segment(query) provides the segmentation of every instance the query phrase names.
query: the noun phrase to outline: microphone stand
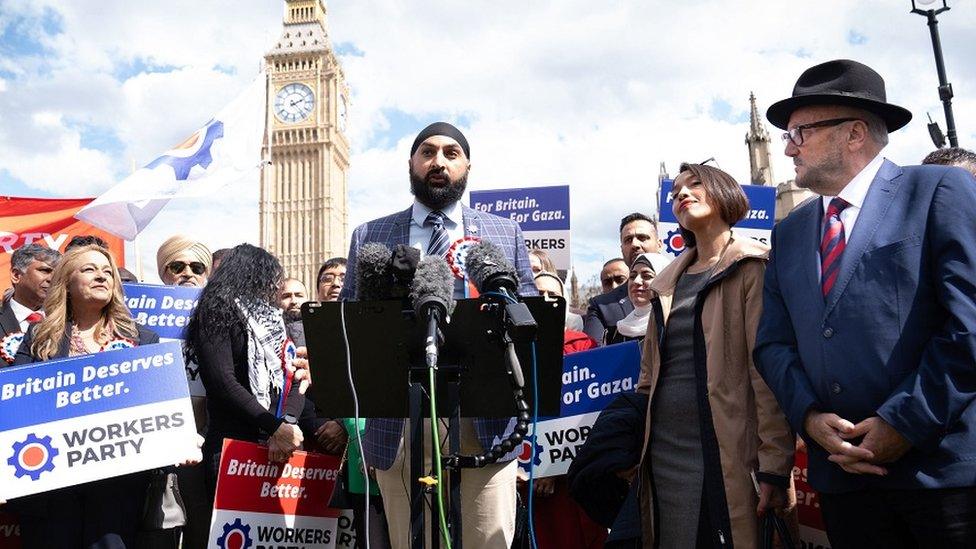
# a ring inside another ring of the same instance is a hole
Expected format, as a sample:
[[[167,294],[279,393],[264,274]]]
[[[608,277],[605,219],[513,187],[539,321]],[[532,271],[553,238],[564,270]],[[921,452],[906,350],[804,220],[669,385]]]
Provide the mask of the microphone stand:
[[[424,529],[425,497],[430,493],[436,497],[435,505],[431,507],[431,549],[440,549],[441,536],[450,537],[452,549],[461,549],[460,474],[451,474],[450,523],[439,520],[440,503],[443,499],[443,469],[441,461],[436,395],[437,389],[436,374],[438,370],[439,348],[444,342],[440,324],[446,313],[432,301],[422,302],[416,308],[421,313],[421,321],[426,316],[427,326],[424,344],[425,366],[411,368],[409,395],[410,434],[411,549],[425,548]],[[447,366],[448,409],[452,410],[449,421],[450,453],[460,451],[459,403],[460,399],[460,366]],[[424,469],[424,454],[423,433],[424,424],[423,403],[426,396],[430,404],[431,453],[433,476],[427,475]],[[423,378],[426,372],[426,388]]]

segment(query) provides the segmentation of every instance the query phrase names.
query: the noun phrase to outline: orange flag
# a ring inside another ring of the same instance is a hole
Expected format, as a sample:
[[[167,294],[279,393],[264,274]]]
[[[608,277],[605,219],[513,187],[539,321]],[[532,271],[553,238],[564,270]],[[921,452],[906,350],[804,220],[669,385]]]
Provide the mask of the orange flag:
[[[93,235],[102,238],[108,245],[119,266],[124,266],[124,240],[73,217],[83,207],[93,200],[93,198],[58,199],[0,196],[0,294],[10,287],[10,264],[12,252],[26,244],[35,243],[62,251],[74,235]]]

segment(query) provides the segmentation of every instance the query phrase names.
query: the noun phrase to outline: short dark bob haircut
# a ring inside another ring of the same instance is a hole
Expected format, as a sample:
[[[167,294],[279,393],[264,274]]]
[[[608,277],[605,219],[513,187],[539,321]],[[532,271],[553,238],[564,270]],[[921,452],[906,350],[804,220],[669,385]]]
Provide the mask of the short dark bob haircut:
[[[679,169],[679,177],[687,172],[700,181],[711,201],[715,206],[722,220],[731,227],[745,217],[749,210],[749,202],[739,183],[731,176],[722,170],[707,165],[682,163]],[[678,224],[686,247],[696,247],[696,240],[693,232]]]

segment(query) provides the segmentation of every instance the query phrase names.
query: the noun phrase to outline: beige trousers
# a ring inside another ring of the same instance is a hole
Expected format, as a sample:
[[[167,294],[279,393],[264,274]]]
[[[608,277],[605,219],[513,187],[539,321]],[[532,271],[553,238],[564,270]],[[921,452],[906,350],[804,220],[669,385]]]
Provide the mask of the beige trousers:
[[[462,549],[509,549],[514,538],[516,506],[516,461],[491,465],[478,469],[463,469],[461,473]],[[393,549],[410,549],[410,466],[409,445],[401,441],[401,446],[391,467],[386,471],[376,470],[376,478],[383,500],[391,542]],[[461,432],[461,449],[463,454],[477,454],[482,451],[471,418],[462,418],[460,422]],[[425,507],[425,538],[430,548],[431,519],[438,520],[437,507],[433,498],[428,498],[431,507]],[[442,421],[439,431],[443,456],[448,448],[447,430]],[[446,506],[449,501],[450,484],[449,475],[441,480]],[[425,448],[430,448],[429,422],[424,423]],[[424,474],[431,470],[432,456],[425,454]],[[408,441],[410,423],[408,419],[404,429]]]

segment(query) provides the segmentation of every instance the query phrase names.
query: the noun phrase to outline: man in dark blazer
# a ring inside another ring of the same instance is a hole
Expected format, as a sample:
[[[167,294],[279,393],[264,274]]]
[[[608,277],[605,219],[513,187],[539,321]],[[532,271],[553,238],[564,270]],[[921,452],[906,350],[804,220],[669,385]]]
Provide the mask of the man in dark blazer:
[[[584,330],[586,334],[601,344],[604,343],[607,330],[615,328],[617,322],[627,316],[634,308],[628,295],[628,283],[624,282],[610,291],[590,299],[584,322]],[[654,266],[655,274],[669,263],[669,258],[659,253],[661,245],[655,226],[650,217],[640,213],[633,213],[626,216],[621,220],[619,232],[622,257],[629,269],[635,259],[643,253],[653,253],[659,259]]]
[[[29,324],[40,321],[43,317],[42,305],[46,296],[52,273],[61,255],[58,251],[38,244],[28,244],[14,251],[11,257],[10,279],[13,287],[11,292],[0,301],[0,340],[6,348],[9,338],[26,332]],[[13,361],[16,350],[11,347],[8,352],[0,353],[0,366],[4,366]]]
[[[409,162],[409,171],[414,203],[407,209],[360,225],[353,233],[348,257],[347,274],[340,300],[355,300],[357,292],[356,271],[359,247],[376,241],[392,248],[399,244],[415,246],[428,255],[444,255],[451,245],[467,237],[476,237],[499,246],[519,273],[521,295],[538,295],[534,282],[522,231],[514,221],[472,209],[459,202],[465,190],[470,163],[470,151],[467,140],[459,130],[450,124],[439,122],[426,127],[414,141]],[[462,508],[464,516],[462,537],[466,547],[509,547],[513,539],[516,500],[515,485],[516,466],[513,452],[495,464],[478,469],[464,469],[461,475]],[[365,462],[374,468],[386,511],[391,541],[394,548],[409,548],[409,481],[402,480],[409,475],[409,464],[402,444],[404,419],[369,419],[363,437]],[[479,446],[479,453],[508,436],[509,419],[462,419],[461,429],[462,451],[466,443]],[[455,281],[455,298],[465,298],[466,280]]]
[[[776,126],[787,130],[785,153],[794,159],[797,185],[820,194],[795,210],[774,229],[764,288],[764,309],[754,353],[756,364],[795,430],[807,441],[809,454],[808,480],[817,491],[832,547],[966,547],[976,538],[976,318],[976,183],[963,169],[940,166],[897,166],[880,155],[890,133],[906,125],[912,117],[906,109],[887,103],[883,78],[871,68],[850,60],[837,60],[815,66],[802,73],[790,98],[771,105],[766,116]]]

